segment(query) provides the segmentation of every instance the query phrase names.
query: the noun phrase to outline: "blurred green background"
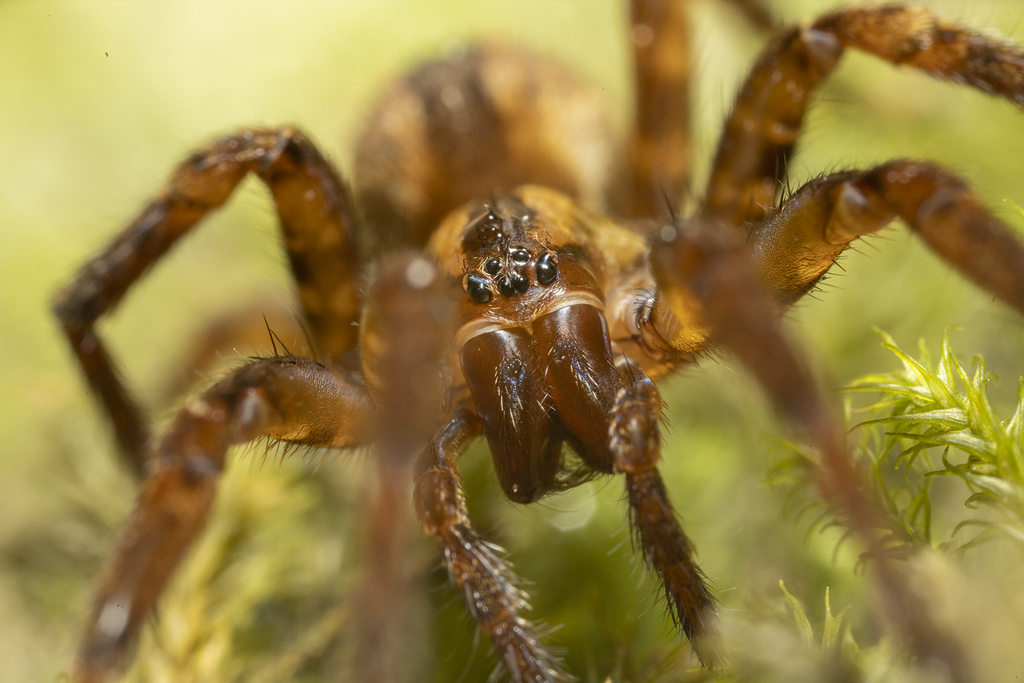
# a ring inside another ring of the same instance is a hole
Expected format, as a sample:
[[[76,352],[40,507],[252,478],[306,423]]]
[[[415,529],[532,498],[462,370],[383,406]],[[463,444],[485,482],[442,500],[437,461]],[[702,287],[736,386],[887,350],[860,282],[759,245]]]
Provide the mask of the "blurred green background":
[[[134,484],[118,467],[110,436],[48,311],[51,297],[159,188],[175,163],[201,142],[244,125],[294,122],[314,137],[344,173],[362,120],[386,82],[421,60],[467,41],[493,38],[547,53],[571,65],[599,88],[621,135],[628,125],[630,88],[623,6],[609,0],[258,2],[6,2],[0,9],[0,457],[0,680],[53,681],[69,667],[93,583],[131,504]],[[241,456],[232,468],[206,538],[166,600],[160,629],[142,644],[148,659],[130,674],[138,680],[336,680],[349,623],[345,597],[357,565],[364,458],[341,456],[326,467]],[[779,579],[819,618],[827,585],[836,610],[849,603],[857,642],[873,643],[881,634],[851,547],[833,557],[837,533],[805,537],[807,524],[782,514],[784,494],[763,484],[773,456],[767,434],[778,430],[755,389],[728,357],[670,379],[663,388],[670,416],[662,471],[728,615],[755,620],[782,613]],[[666,621],[652,582],[630,550],[620,480],[601,481],[526,509],[501,501],[484,448],[475,447],[462,464],[477,528],[508,549],[533,598],[533,617],[560,628],[550,639],[564,650],[568,668],[585,681],[676,679],[693,663]],[[967,178],[992,210],[1023,232],[1024,222],[1002,199],[1024,203],[1024,114],[1011,104],[851,54],[818,96],[790,170],[795,185],[819,173],[907,156],[938,160]],[[923,335],[935,346],[944,327],[962,326],[955,343],[967,356],[981,352],[1005,382],[993,392],[1004,401],[1013,397],[1024,345],[1021,320],[948,270],[897,226],[858,245],[818,295],[795,309],[787,325],[832,390],[860,374],[894,366],[870,328],[882,326],[908,349]],[[229,204],[153,270],[102,328],[128,380],[157,415],[169,415],[163,391],[194,337],[210,319],[256,301],[289,303],[292,295],[268,197],[262,186],[248,181]],[[729,101],[765,38],[719,1],[695,1],[697,179],[703,178]],[[416,661],[438,681],[485,681],[495,662],[439,567],[437,553],[426,539],[418,549],[425,578],[425,646]],[[965,23],[1024,40],[1024,8],[1018,0],[933,1],[923,3]],[[773,0],[775,15],[789,23],[821,13],[835,2]],[[968,557],[963,572],[984,572],[992,554]],[[1004,581],[1023,578],[1017,564],[1000,564]]]

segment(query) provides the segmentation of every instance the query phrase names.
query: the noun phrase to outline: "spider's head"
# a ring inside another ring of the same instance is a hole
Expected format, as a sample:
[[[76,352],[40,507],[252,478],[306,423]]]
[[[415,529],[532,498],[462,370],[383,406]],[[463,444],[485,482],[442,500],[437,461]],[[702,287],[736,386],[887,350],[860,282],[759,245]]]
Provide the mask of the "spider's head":
[[[514,305],[535,287],[550,288],[559,277],[558,254],[538,238],[533,212],[526,206],[515,200],[504,200],[501,207],[486,204],[480,214],[473,218],[463,235],[462,250],[469,266],[463,278],[463,289],[475,304],[489,304],[497,294]],[[544,295],[542,289],[534,292],[534,297]]]
[[[590,242],[580,233],[590,229],[573,201],[564,195],[544,188],[526,186],[490,202],[470,204],[454,212],[435,233],[429,248],[446,269],[452,282],[460,321],[459,346],[472,337],[495,329],[528,328],[535,319],[562,308],[581,303],[603,308],[604,299],[599,277],[603,270],[582,245]]]

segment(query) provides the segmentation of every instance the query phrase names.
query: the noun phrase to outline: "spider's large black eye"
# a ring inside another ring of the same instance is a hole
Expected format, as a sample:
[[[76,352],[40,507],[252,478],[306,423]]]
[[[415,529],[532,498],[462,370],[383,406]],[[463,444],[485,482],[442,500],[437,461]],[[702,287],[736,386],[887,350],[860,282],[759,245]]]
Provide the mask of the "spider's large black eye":
[[[514,248],[511,253],[511,257],[513,261],[520,264],[524,264],[529,262],[531,258],[530,252],[523,248]]]
[[[511,287],[519,294],[526,292],[529,287],[529,283],[526,277],[521,272],[512,272],[510,275]]]
[[[554,282],[558,274],[557,263],[553,254],[546,253],[536,262],[536,275],[538,283],[545,286],[549,285]]]
[[[489,258],[484,262],[483,266],[483,270],[488,274],[492,276],[496,276],[500,270],[501,266],[499,259],[495,258]]]
[[[482,276],[475,274],[470,274],[467,278],[467,291],[472,300],[477,303],[482,304],[489,302],[492,297],[492,292],[487,279]]]

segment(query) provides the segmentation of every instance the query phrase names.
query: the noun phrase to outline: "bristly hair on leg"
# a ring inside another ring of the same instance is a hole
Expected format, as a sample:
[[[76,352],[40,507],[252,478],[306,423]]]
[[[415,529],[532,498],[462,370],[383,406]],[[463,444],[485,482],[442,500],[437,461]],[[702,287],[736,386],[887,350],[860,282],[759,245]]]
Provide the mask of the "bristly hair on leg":
[[[294,355],[287,347],[277,334],[277,333],[272,330],[265,314],[264,313],[263,317],[267,331],[271,341],[274,353],[274,357],[278,358],[282,357],[277,348],[278,343],[284,351],[283,357],[294,357]]]

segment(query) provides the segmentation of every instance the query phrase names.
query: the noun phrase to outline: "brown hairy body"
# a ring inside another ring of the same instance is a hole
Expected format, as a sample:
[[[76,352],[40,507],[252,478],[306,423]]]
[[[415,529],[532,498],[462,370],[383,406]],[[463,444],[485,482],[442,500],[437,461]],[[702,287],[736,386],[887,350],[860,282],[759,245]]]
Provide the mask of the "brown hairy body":
[[[1024,314],[1024,247],[956,175],[930,163],[904,160],[819,177],[775,204],[813,89],[830,73],[847,47],[1024,102],[1024,50],[946,23],[925,9],[900,6],[845,9],[781,33],[761,56],[732,109],[704,193],[683,215],[678,205],[689,180],[687,3],[636,0],[630,4],[637,90],[635,128],[624,153],[616,150],[591,92],[545,59],[496,46],[481,47],[424,65],[386,92],[358,147],[354,193],[305,135],[290,127],[242,130],[200,149],[181,165],[151,204],[59,294],[54,308],[85,373],[110,416],[123,454],[144,479],[135,511],[101,583],[76,667],[75,681],[102,681],[129,658],[141,626],[208,513],[229,446],[264,438],[329,449],[373,445],[382,474],[372,502],[376,543],[370,556],[356,679],[388,680],[393,641],[391,604],[399,582],[391,560],[402,537],[392,510],[410,497],[402,478],[412,476],[414,505],[425,530],[436,539],[467,607],[517,681],[555,681],[566,675],[523,612],[527,602],[505,560],[471,527],[455,462],[470,440],[486,437],[500,486],[510,501],[526,504],[600,474],[623,474],[636,546],[663,585],[670,613],[705,665],[720,662],[713,598],[658,472],[660,397],[652,381],[720,345],[730,349],[755,375],[779,411],[821,448],[829,479],[821,485],[850,516],[857,533],[869,534],[869,507],[847,462],[830,409],[777,329],[777,316],[813,288],[849,244],[900,217],[947,262]],[[122,384],[94,327],[146,270],[209,212],[220,206],[249,172],[260,176],[273,195],[314,358],[274,354],[235,371],[185,404],[163,437],[151,443],[147,419]]]

